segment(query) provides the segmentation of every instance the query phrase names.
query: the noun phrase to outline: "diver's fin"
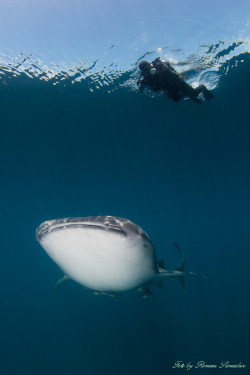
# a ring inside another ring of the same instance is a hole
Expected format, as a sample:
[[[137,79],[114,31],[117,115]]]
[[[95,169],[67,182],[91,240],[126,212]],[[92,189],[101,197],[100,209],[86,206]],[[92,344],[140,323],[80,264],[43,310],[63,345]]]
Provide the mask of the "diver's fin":
[[[203,101],[198,98],[194,96],[191,97],[190,95],[190,99],[196,103],[199,104],[203,103],[201,102]]]
[[[57,281],[54,287],[57,291],[65,282],[66,282],[70,280],[70,277],[66,275],[65,275]]]
[[[203,91],[204,96],[206,100],[209,100],[215,98],[215,96],[212,92],[207,89]]]

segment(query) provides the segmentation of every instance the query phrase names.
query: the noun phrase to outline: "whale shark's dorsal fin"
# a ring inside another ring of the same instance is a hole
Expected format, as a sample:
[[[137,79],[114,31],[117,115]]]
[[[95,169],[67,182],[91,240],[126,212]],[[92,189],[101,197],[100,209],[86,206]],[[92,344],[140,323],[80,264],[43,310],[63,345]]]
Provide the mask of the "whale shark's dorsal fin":
[[[185,257],[184,253],[182,249],[177,243],[173,242],[172,241],[172,245],[178,250],[182,257],[182,259],[180,265],[174,270],[180,272],[184,274],[185,262]],[[185,292],[186,290],[186,288],[184,279],[184,275],[182,275],[177,278],[177,279],[181,286],[184,290]]]

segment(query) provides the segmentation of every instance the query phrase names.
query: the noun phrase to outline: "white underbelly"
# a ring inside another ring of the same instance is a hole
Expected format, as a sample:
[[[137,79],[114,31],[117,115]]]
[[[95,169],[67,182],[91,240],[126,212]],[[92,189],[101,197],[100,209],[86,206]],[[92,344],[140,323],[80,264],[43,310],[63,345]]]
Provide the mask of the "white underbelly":
[[[111,231],[76,228],[69,228],[54,231],[48,234],[41,239],[41,244],[47,253],[68,276],[85,287],[99,291],[125,291],[135,288],[155,276],[154,251],[153,246],[145,247],[142,240],[138,238],[129,239],[128,237],[115,234]]]

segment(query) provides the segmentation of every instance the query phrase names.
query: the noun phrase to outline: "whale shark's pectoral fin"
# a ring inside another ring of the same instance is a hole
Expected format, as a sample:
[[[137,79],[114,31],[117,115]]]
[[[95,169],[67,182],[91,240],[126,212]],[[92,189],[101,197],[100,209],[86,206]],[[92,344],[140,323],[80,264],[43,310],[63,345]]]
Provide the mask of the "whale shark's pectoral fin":
[[[145,299],[148,298],[152,297],[153,293],[151,291],[148,287],[145,287],[143,290],[141,297]]]
[[[116,293],[105,292],[97,291],[93,291],[93,294],[96,295],[104,295],[114,298],[112,297],[116,297],[120,294]]]
[[[57,281],[54,287],[56,290],[60,289],[62,285],[66,282],[70,280],[70,277],[66,275],[65,275]]]

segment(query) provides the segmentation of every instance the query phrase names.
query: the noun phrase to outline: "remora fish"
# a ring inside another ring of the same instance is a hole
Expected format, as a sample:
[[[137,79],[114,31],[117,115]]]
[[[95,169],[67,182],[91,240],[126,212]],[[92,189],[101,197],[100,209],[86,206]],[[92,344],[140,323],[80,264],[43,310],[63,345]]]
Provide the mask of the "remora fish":
[[[137,225],[130,220],[113,216],[90,216],[92,217],[69,218],[46,221],[39,226],[36,231],[36,239],[48,254],[66,275],[59,281],[57,285],[68,279],[72,279],[86,288],[93,290],[95,294],[108,294],[113,296],[117,293],[136,289],[142,291],[142,297],[148,297],[151,293],[148,286],[153,283],[159,284],[166,279],[178,279],[184,288],[184,275],[204,276],[191,272],[184,272],[184,254],[178,245],[173,244],[180,252],[182,256],[182,262],[176,270],[166,270],[162,262],[157,262],[154,246],[146,233]]]

